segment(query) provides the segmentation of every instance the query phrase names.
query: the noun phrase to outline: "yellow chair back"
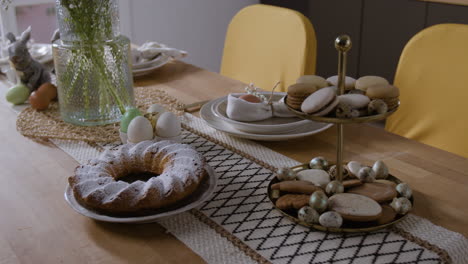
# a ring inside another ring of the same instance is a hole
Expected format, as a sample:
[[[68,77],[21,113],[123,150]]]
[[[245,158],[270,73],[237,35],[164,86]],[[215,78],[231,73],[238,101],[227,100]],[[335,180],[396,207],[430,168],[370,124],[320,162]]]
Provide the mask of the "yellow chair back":
[[[395,76],[394,84],[400,88],[400,100],[401,104],[399,110],[387,120],[385,128],[389,131],[468,158],[468,25],[452,24],[440,24],[425,29],[414,36],[407,44],[402,52]]]
[[[246,83],[254,82],[256,86],[269,91],[280,80],[281,82],[276,91],[285,91],[289,85],[294,84],[297,78],[305,74],[314,74],[316,61],[316,38],[314,29],[309,20],[297,11],[268,5],[257,4],[246,7],[238,12],[231,21],[227,31],[221,67],[221,74]]]

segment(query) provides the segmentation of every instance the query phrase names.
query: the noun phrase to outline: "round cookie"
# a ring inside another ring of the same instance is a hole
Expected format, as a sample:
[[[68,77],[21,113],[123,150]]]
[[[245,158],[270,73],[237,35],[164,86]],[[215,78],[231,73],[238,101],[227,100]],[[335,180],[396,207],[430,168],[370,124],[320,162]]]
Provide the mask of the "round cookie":
[[[388,84],[386,85],[373,85],[367,88],[366,93],[367,96],[372,99],[377,99],[394,98],[398,98],[400,94],[399,89],[395,86]]]
[[[395,187],[398,185],[395,182],[383,179],[376,179],[375,183],[380,183]]]
[[[348,193],[339,193],[341,194],[336,194],[329,198],[328,202],[330,210],[339,213],[344,219],[352,221],[361,222],[365,222],[377,220],[381,216],[382,212],[382,207],[375,201],[365,196],[356,194]]]
[[[291,96],[295,98],[305,98],[316,91],[318,89],[316,85],[308,83],[297,83],[288,87],[288,96]]]
[[[363,76],[356,80],[355,87],[357,89],[365,91],[371,86],[376,85],[386,85],[390,83],[385,79],[385,78],[377,76]]]
[[[384,101],[387,105],[388,109],[393,109],[398,106],[399,102],[399,93],[400,95],[399,89],[395,86],[389,84],[387,85],[375,85],[367,88],[366,94],[369,98],[374,99],[380,99]]]
[[[387,205],[382,205],[382,213],[381,217],[377,219],[377,223],[380,225],[386,224],[392,222],[395,218],[397,214],[396,212],[391,206]]]
[[[355,87],[356,79],[355,79],[351,77],[347,76],[345,78],[345,90],[351,90]],[[332,77],[327,78],[327,81],[330,86],[338,86],[338,76],[336,75],[334,76],[330,76]]]
[[[293,108],[297,110],[300,110],[302,102],[311,94],[315,92],[318,89],[316,85],[307,83],[298,83],[292,85],[288,87],[288,91],[287,93],[288,95],[286,100],[286,104]]]
[[[302,83],[303,84],[311,84],[315,86],[319,89],[328,86],[328,83],[323,77],[315,75],[304,75],[300,77],[299,77],[296,82],[298,84]]]
[[[352,193],[362,195],[370,198],[380,203],[381,202],[389,201],[393,200],[393,198],[397,197],[397,192],[394,187],[391,186],[383,183],[374,182],[370,183],[365,183],[362,185],[347,189],[347,193]]]
[[[315,92],[308,97],[306,99],[301,105],[301,109],[303,112],[317,116],[323,116],[327,114],[333,110],[338,104],[338,100],[335,92],[332,87],[328,87],[319,90]]]
[[[344,103],[350,105],[352,108],[357,109],[367,107],[370,101],[369,97],[359,94],[346,94],[338,96],[340,103]]]
[[[317,169],[311,169],[307,170],[303,170],[297,173],[297,179],[301,180],[302,181],[307,181],[312,183],[317,186],[320,186],[321,188],[325,188],[326,186],[330,181],[330,177],[328,173],[326,171]]]

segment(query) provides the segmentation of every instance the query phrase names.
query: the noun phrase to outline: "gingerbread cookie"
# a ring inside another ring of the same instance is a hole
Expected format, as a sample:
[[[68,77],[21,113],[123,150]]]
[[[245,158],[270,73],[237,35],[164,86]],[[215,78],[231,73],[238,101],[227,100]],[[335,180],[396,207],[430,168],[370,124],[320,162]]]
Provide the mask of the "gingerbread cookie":
[[[293,209],[299,210],[301,208],[309,204],[309,199],[310,195],[300,194],[288,194],[281,196],[276,202],[276,207],[282,210]]]
[[[392,222],[395,218],[397,214],[396,212],[391,206],[387,205],[382,205],[382,213],[381,217],[377,219],[377,223],[380,225],[386,224]]]
[[[315,191],[322,190],[320,187],[316,186],[312,183],[307,181],[282,181],[284,182],[277,183],[272,185],[271,188],[273,190],[279,190],[281,191],[294,193],[311,194],[315,192]]]
[[[347,193],[351,193],[358,194],[368,197],[374,200],[379,203],[393,200],[393,198],[397,197],[397,192],[394,187],[391,186],[383,183],[372,182],[374,183],[364,183],[363,185],[351,188],[347,190]]]
[[[362,182],[358,179],[351,179],[349,180],[344,180],[342,183],[345,189],[346,188],[350,188],[362,185],[364,183]]]

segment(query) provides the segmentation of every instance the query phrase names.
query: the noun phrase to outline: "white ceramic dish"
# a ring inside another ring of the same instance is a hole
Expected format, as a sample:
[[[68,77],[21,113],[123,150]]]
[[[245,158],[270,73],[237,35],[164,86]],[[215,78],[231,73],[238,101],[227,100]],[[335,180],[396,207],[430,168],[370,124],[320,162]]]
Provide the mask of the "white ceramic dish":
[[[53,60],[52,48],[52,44],[34,43],[30,49],[31,56],[42,64],[50,62]]]
[[[137,68],[140,66],[134,67],[132,68],[132,72],[134,77],[142,76],[150,73],[156,69],[166,64],[173,59],[167,54],[161,53],[159,56],[152,60],[148,62],[145,62],[145,65],[149,65],[149,66],[141,68]]]
[[[158,210],[153,214],[145,216],[125,217],[114,216],[108,215],[88,209],[77,202],[69,185],[68,184],[64,195],[65,199],[71,208],[80,214],[99,221],[118,223],[148,223],[155,222],[158,218],[166,217],[184,212],[194,208],[200,205],[209,198],[210,198],[216,186],[217,178],[216,173],[208,164],[205,168],[207,172],[207,177],[205,177],[196,191],[191,195],[183,200],[172,206]]]
[[[297,117],[273,117],[262,121],[246,122],[237,121],[229,118],[226,113],[227,105],[227,96],[215,100],[212,104],[212,110],[215,115],[227,123],[228,123],[234,128],[241,131],[248,133],[265,135],[266,134],[284,134],[292,132],[311,122]],[[286,93],[275,93],[273,97],[273,101],[278,101],[286,95]],[[262,93],[269,97],[270,93]]]
[[[215,115],[212,110],[213,105],[218,100],[214,100],[207,103],[201,108],[200,113],[201,118],[211,127],[220,131],[222,131],[230,135],[238,137],[243,138],[262,141],[279,141],[300,138],[312,135],[324,131],[334,125],[332,124],[321,123],[315,122],[308,122],[296,130],[292,132],[284,134],[257,134],[245,132],[234,128],[231,125]]]

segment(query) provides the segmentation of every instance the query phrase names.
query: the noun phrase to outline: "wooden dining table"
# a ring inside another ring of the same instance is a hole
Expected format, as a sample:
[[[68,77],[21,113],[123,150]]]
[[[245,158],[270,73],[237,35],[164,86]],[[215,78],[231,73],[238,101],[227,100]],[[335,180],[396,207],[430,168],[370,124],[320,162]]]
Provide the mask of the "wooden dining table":
[[[63,197],[68,178],[79,163],[51,143],[38,142],[19,134],[16,129],[16,114],[2,97],[0,107],[0,135],[2,143],[0,150],[0,263],[204,263],[203,259],[156,223],[135,225],[116,224],[94,221],[78,214],[67,205]],[[468,236],[468,159],[388,132],[381,128],[365,124],[345,125],[345,149],[344,156],[346,160],[356,160],[370,164],[376,160],[385,160],[392,174],[409,184],[413,188],[415,204],[412,213],[427,219],[445,228]],[[135,86],[156,86],[186,104],[217,98],[232,92],[242,92],[245,84],[183,62],[175,61],[135,81]],[[324,132],[303,138],[279,142],[257,142],[262,145],[300,162],[307,162],[313,157],[321,155],[333,161],[336,154],[336,128],[332,127]],[[0,89],[7,89],[7,83],[2,80]]]

